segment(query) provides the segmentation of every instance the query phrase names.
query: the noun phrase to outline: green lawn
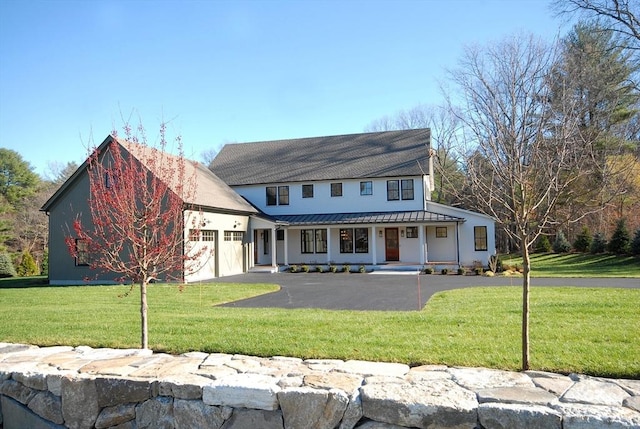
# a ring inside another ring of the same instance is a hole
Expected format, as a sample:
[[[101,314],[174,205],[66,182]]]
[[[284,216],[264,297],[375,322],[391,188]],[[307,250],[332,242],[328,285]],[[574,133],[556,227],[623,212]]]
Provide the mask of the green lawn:
[[[309,358],[332,358],[403,362],[414,365],[426,363],[516,369],[520,366],[520,327],[521,289],[517,287],[496,287],[464,289],[436,294],[421,312],[384,312],[222,308],[214,305],[275,290],[274,285],[195,284],[180,292],[176,286],[154,285],[149,288],[150,324],[150,347],[157,351],[178,353],[195,350],[264,356],[281,355]],[[534,369],[562,372],[576,372],[604,376],[640,378],[640,289],[594,289],[563,287],[540,288],[531,290],[531,362]],[[118,297],[129,288],[122,286],[41,287],[20,288],[0,279],[0,341],[37,344],[43,346],[60,344],[124,348],[139,346],[139,315],[137,290],[124,299]]]
[[[617,277],[640,278],[640,258],[631,256],[619,256],[608,254],[595,255],[578,253],[559,254],[549,253],[531,255],[532,277],[578,277],[613,278]],[[522,258],[517,255],[501,255],[502,265],[522,266]]]

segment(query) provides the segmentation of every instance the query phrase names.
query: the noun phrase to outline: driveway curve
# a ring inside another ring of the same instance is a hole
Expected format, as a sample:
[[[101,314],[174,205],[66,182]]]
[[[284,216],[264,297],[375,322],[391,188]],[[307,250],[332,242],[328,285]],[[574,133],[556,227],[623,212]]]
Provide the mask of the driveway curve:
[[[480,276],[393,274],[296,273],[249,273],[219,278],[216,282],[249,283],[267,283],[280,285],[280,291],[221,305],[225,307],[263,308],[309,308],[339,310],[363,310],[414,311],[421,310],[432,295],[437,292],[470,287],[491,286],[521,286],[523,279],[515,277],[486,277]],[[545,286],[600,287],[623,288],[640,288],[640,278],[532,278],[532,287]]]

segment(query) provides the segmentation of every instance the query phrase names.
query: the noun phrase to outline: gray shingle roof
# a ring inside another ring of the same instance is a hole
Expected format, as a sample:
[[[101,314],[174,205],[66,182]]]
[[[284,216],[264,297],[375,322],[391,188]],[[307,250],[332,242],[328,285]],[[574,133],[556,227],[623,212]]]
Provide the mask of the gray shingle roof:
[[[430,129],[418,129],[414,130],[393,131],[273,141],[233,144],[228,144],[223,147],[212,163],[211,168],[214,173],[231,186],[240,185],[340,179],[408,176],[428,174],[428,157],[430,146]]]
[[[179,162],[184,162],[185,168],[184,177],[189,179],[194,178],[196,185],[196,191],[185,203],[226,212],[236,212],[252,214],[259,212],[223,181],[204,166],[196,162],[181,159],[167,153],[162,153],[152,147],[144,146],[121,139],[108,136],[101,144],[98,149],[101,153],[114,140],[143,164],[168,185],[170,189],[176,189],[177,181],[180,176],[170,171],[164,171],[160,168],[153,168],[157,164],[145,162],[157,156],[171,161],[165,165],[175,165]],[[88,166],[88,161],[85,161],[76,171],[50,198],[42,207],[41,211],[48,211],[66,191],[84,172]]]
[[[298,226],[313,225],[350,224],[370,224],[393,223],[413,223],[436,222],[465,222],[464,218],[426,211],[399,211],[397,212],[372,212],[350,213],[316,214],[290,215],[277,215],[272,217],[279,221],[292,225]]]

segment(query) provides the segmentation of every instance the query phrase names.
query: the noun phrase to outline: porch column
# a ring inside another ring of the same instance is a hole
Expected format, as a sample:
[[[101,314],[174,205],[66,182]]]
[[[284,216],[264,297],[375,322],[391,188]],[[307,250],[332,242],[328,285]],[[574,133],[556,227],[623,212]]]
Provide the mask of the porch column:
[[[287,266],[289,265],[288,260],[288,229],[286,228],[283,229],[284,237],[284,265]]]
[[[427,261],[426,245],[425,232],[425,226],[421,224],[418,228],[418,239],[420,244],[419,249],[420,247],[420,263],[421,265],[425,265]]]
[[[459,230],[460,224],[457,220],[456,223],[456,260],[458,267],[460,264],[460,249],[459,234]]]
[[[372,263],[373,265],[377,265],[377,233],[376,228],[374,225],[372,228],[372,244],[373,248],[372,255]]]
[[[271,230],[271,262],[272,262],[271,266],[275,268],[277,265],[276,245],[277,243],[277,230],[275,226],[276,225],[274,225]]]
[[[326,261],[328,266],[330,264],[331,260],[331,228],[329,227],[327,227],[327,259]]]

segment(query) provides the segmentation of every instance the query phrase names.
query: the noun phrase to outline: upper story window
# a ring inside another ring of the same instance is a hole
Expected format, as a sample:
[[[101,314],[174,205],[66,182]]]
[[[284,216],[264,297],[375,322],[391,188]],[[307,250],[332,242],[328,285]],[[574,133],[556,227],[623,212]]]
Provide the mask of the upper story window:
[[[278,204],[281,205],[289,205],[289,186],[278,186]]]
[[[414,183],[413,179],[405,179],[401,180],[387,180],[387,200],[390,201],[403,200],[414,200]]]
[[[342,188],[342,183],[331,183],[331,197],[339,197],[343,195]]]
[[[402,199],[403,200],[413,200],[414,198],[414,183],[413,179],[404,179],[401,181]]]
[[[277,187],[273,186],[269,186],[267,187],[266,188],[266,201],[268,206],[277,205]]]
[[[314,189],[313,184],[305,184],[307,185],[302,185],[302,198],[313,198],[314,194]]]
[[[388,180],[387,183],[387,200],[390,201],[399,200],[399,181],[397,180]]]
[[[373,188],[372,181],[362,181],[364,182],[360,182],[360,194],[361,196],[366,195],[372,195],[373,193]]]
[[[289,186],[267,186],[266,189],[266,201],[268,206],[281,205],[289,205]]]

